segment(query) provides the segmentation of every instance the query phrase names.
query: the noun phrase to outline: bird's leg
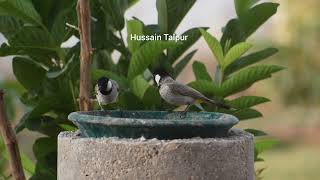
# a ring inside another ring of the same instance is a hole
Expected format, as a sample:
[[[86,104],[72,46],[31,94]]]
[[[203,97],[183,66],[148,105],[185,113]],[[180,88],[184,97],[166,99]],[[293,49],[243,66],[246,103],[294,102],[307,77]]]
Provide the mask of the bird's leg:
[[[186,118],[186,115],[191,105],[189,103],[187,106],[180,116],[180,118]]]
[[[100,109],[101,107],[102,114],[107,115],[105,116],[110,116],[113,114],[109,111],[107,110],[109,109],[104,109],[107,107],[103,108],[105,107],[99,103]]]
[[[99,103],[98,103],[101,109],[101,111],[105,111],[104,110],[103,106]]]
[[[119,111],[120,116],[122,119],[123,115],[123,110],[120,108],[118,108],[117,111]]]
[[[187,112],[189,109],[191,105],[189,103],[186,108],[183,112],[183,113],[187,113]]]

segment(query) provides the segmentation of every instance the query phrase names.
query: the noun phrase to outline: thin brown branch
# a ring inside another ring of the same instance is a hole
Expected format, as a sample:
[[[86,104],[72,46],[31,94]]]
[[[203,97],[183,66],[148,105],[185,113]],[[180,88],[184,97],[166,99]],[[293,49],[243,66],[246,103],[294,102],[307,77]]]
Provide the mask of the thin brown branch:
[[[91,19],[90,4],[90,0],[78,0],[77,8],[78,22],[78,27],[80,35],[81,52],[80,53],[80,89],[79,102],[80,110],[83,111],[88,111],[92,109],[92,104],[90,100],[91,78],[90,72],[91,62],[91,55],[92,51],[91,42],[91,25],[90,27]]]
[[[25,180],[25,177],[22,166],[21,161],[19,150],[15,134],[9,121],[8,120],[5,109],[4,104],[4,100],[3,95],[4,97],[4,93],[1,89],[0,92],[0,130],[6,146],[9,156],[9,160],[12,171],[12,175],[14,179],[19,180]]]

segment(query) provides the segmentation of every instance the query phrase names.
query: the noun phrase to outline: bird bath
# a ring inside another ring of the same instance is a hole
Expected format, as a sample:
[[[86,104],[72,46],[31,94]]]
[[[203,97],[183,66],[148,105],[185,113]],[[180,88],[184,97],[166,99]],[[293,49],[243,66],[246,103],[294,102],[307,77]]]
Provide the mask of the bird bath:
[[[229,129],[238,123],[238,119],[231,115],[212,112],[188,112],[184,115],[180,112],[150,111],[92,111],[90,112],[75,112],[70,114],[68,118],[76,125],[77,125],[83,135],[87,137],[108,137],[131,138],[138,138],[143,136],[145,138],[170,139],[176,139],[198,137],[206,138],[227,136]]]
[[[69,119],[78,126],[80,133],[68,132],[62,132],[58,137],[58,179],[62,180],[129,179],[135,180],[140,179],[205,179],[216,180],[225,179],[254,180],[254,162],[253,135],[238,129],[231,129],[239,120],[232,115],[210,112],[189,112],[181,119],[181,112],[145,111],[92,111],[90,112],[74,112],[69,115]]]

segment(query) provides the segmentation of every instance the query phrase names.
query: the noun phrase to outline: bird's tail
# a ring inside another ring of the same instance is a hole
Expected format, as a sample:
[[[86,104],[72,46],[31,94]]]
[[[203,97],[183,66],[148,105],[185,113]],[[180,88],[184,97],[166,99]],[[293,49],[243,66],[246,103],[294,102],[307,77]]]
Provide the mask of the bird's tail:
[[[229,110],[233,108],[232,107],[222,102],[214,100],[207,98],[205,98],[204,101],[205,102],[216,106],[222,108]]]

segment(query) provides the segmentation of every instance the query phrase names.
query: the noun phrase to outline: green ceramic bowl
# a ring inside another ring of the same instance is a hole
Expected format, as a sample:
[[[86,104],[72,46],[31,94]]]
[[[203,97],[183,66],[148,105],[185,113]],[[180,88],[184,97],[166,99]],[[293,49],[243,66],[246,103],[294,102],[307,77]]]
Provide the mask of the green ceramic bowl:
[[[178,112],[150,111],[91,111],[87,112],[73,112],[67,117],[79,128],[82,135],[88,137],[109,137],[132,138],[139,138],[142,136],[146,138],[169,139],[176,139],[198,137],[208,138],[209,137],[218,137],[227,136],[230,128],[237,124],[239,120],[235,117],[231,115],[212,112],[189,112],[185,114]]]

